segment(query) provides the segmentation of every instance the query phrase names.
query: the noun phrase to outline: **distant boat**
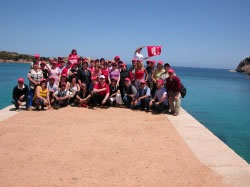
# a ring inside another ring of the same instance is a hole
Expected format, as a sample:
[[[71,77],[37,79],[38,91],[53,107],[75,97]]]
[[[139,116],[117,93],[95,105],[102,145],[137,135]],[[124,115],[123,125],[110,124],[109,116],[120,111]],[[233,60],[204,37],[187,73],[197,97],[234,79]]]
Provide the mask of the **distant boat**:
[[[229,72],[236,72],[236,70],[229,70]]]

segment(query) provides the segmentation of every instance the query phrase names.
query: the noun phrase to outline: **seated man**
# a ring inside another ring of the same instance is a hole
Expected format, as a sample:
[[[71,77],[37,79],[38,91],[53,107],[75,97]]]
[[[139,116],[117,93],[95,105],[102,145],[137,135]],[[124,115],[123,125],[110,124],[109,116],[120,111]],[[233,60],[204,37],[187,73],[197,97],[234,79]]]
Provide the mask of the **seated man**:
[[[76,99],[79,105],[79,107],[88,107],[88,104],[90,100],[91,96],[90,92],[88,91],[87,86],[83,81],[80,86],[80,90],[78,94],[77,92]]]
[[[133,102],[132,103],[132,107],[133,109],[137,109],[140,108],[141,110],[145,110],[146,107],[146,111],[149,111],[149,107],[150,97],[151,96],[150,92],[151,92],[149,87],[146,85],[146,81],[144,80],[140,80],[140,84],[139,88],[135,97],[135,101]]]
[[[110,93],[109,85],[107,84],[105,80],[105,76],[103,75],[102,74],[99,78],[99,82],[96,84],[95,85],[93,91],[92,102],[94,107],[98,106],[97,105],[97,104],[101,106],[109,106],[109,100],[108,100]]]
[[[71,95],[70,91],[67,91],[66,88],[66,83],[62,83],[61,88],[54,93],[53,96],[55,99],[55,103],[54,107],[55,109],[59,109],[60,107],[64,107],[68,105],[70,96]]]
[[[163,87],[164,83],[164,81],[160,79],[158,80],[157,81],[157,90],[156,90],[154,98],[150,100],[149,106],[152,108],[153,112],[160,113],[161,113],[166,110],[168,109],[168,102],[166,89]]]
[[[124,103],[127,108],[131,108],[131,103],[134,101],[137,91],[134,85],[132,85],[130,80],[129,78],[125,78],[124,83],[125,81],[125,85],[123,93],[124,93],[123,100]]]
[[[19,106],[22,105],[22,102],[26,102],[26,110],[28,106],[27,98],[28,100],[29,88],[25,83],[24,85],[24,80],[23,78],[19,78],[18,81],[18,85],[14,87],[13,92],[13,96],[12,94],[13,99],[12,103],[15,105],[16,109],[19,109]]]

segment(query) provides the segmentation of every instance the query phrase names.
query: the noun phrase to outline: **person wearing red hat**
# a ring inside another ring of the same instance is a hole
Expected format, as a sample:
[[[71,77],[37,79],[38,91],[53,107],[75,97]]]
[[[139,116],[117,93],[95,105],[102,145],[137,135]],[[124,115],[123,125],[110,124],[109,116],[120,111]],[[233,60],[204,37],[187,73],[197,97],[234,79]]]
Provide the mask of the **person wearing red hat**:
[[[44,107],[47,106],[48,106],[48,109],[50,109],[50,94],[47,88],[47,81],[46,79],[42,79],[40,82],[40,85],[36,87],[34,99],[34,102],[36,106],[36,110],[39,110],[41,105],[41,109],[44,110]]]
[[[154,68],[155,61],[153,60],[148,60],[147,63],[146,72],[147,70],[148,78],[146,80],[148,85],[151,90],[152,90],[153,86],[153,79],[152,79]]]
[[[115,79],[117,82],[117,86],[119,86],[120,78],[120,70],[118,68],[118,64],[115,62],[113,62],[112,65],[112,69],[110,70],[108,80],[109,84],[111,84],[111,79]]]
[[[131,105],[135,98],[137,91],[135,87],[131,82],[130,78],[125,78],[124,83],[125,81],[125,86],[123,92],[124,93],[123,100],[124,103],[127,108],[131,108]]]
[[[149,111],[149,105],[151,93],[150,89],[147,85],[145,80],[141,80],[140,82],[140,86],[135,97],[135,101],[133,102],[132,103],[132,109],[139,109]]]
[[[153,98],[155,93],[155,92],[157,88],[157,80],[160,80],[163,73],[165,73],[165,70],[163,68],[163,63],[162,61],[158,61],[156,68],[153,72],[152,81],[153,79],[153,87],[151,93]]]
[[[120,62],[120,56],[115,56],[114,60],[117,64],[119,60]]]
[[[43,78],[43,73],[39,68],[38,60],[37,62],[36,60],[33,64],[33,66],[28,73],[27,77],[28,77],[30,88],[28,97],[28,101],[27,110],[31,110],[31,107],[33,103],[33,99],[36,87],[37,86],[41,83],[40,82]]]
[[[77,53],[76,49],[72,49],[72,50],[68,57],[68,61],[70,61],[72,65],[76,63],[78,63],[79,57],[77,54]]]
[[[98,103],[101,106],[109,106],[110,103],[109,102],[110,90],[109,86],[105,81],[105,77],[106,76],[102,75],[99,77],[99,81],[98,84],[95,85],[93,90],[92,101],[93,106],[96,107]]]
[[[26,108],[28,108],[28,101],[29,87],[25,84],[24,83],[24,78],[18,78],[17,85],[14,87],[12,96],[13,100],[12,103],[15,105],[16,109],[20,109],[19,108],[22,104],[22,102],[26,102]]]
[[[34,57],[34,59],[32,63],[31,64],[30,68],[32,68],[34,63],[35,62],[39,63],[38,64],[39,69],[40,67],[41,62],[40,59],[40,55],[39,54],[35,54]]]
[[[169,112],[175,116],[179,115],[181,99],[181,93],[180,95],[181,86],[181,82],[179,78],[179,77],[176,76],[174,70],[170,68],[168,71],[169,76],[166,80],[166,87],[168,91],[169,97],[169,103],[171,112]]]
[[[55,109],[59,109],[59,108],[67,106],[69,102],[69,97],[70,99],[71,92],[66,89],[66,83],[62,83],[62,84],[59,90],[56,91],[53,95],[53,96],[55,100],[54,107]]]
[[[122,65],[120,73],[120,81],[119,85],[121,93],[122,99],[124,95],[123,91],[125,87],[125,78],[130,78],[130,79],[132,78],[130,73],[127,69],[127,65],[126,64],[122,64]]]
[[[153,112],[157,113],[161,113],[168,109],[168,103],[167,92],[165,88],[164,87],[164,81],[160,79],[158,80],[157,81],[157,89],[153,98],[150,102],[149,105],[152,109]]]

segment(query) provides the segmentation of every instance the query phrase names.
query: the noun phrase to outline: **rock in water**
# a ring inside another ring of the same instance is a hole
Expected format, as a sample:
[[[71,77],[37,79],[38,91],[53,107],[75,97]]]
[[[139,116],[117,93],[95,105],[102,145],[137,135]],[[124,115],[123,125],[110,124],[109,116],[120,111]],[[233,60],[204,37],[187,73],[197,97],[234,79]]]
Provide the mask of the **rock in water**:
[[[237,68],[236,69],[237,72],[241,72],[250,73],[250,56],[241,61]]]

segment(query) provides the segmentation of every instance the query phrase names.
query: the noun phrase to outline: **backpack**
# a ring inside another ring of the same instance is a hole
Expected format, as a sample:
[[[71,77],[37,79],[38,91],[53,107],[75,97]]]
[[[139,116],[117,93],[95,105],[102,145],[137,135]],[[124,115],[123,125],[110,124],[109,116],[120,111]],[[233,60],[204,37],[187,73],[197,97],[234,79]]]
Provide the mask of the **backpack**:
[[[183,98],[184,98],[186,94],[186,90],[187,90],[185,86],[184,88],[184,86],[181,82],[181,86],[180,93],[182,97]]]

